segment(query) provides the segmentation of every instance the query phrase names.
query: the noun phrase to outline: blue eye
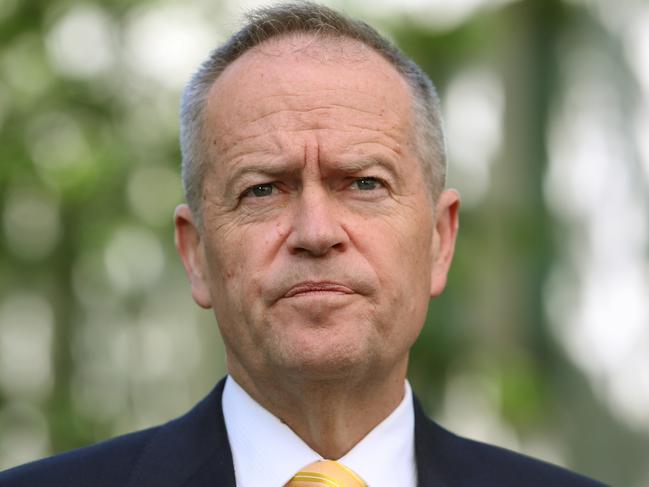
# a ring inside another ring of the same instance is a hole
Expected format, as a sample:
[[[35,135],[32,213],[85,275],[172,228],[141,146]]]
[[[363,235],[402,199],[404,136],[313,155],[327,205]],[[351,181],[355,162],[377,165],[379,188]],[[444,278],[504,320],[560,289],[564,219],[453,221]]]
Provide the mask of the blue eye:
[[[243,196],[265,197],[269,196],[273,193],[274,187],[274,183],[266,183],[262,184],[256,185],[247,189]]]
[[[365,191],[369,190],[373,190],[378,188],[382,186],[381,182],[375,178],[371,177],[363,177],[355,180],[353,184],[357,189]]]

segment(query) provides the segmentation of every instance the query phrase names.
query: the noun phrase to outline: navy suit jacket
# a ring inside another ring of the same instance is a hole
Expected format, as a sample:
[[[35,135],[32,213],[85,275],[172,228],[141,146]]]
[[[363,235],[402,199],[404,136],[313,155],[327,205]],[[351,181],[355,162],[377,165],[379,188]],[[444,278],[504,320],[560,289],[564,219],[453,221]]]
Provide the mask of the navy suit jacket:
[[[224,381],[220,381],[210,394],[185,415],[166,424],[20,466],[0,473],[0,487],[235,487],[234,469],[221,406]],[[416,457],[419,487],[522,487],[602,487],[602,484],[558,467],[503,449],[459,437],[447,431],[427,418],[420,405],[415,398],[415,431]]]

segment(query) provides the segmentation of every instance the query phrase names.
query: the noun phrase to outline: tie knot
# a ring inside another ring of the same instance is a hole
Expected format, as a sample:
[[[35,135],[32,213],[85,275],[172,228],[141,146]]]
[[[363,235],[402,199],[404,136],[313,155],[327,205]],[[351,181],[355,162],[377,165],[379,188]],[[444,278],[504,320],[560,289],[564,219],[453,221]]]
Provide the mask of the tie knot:
[[[285,487],[314,487],[318,486],[329,487],[367,487],[367,484],[355,473],[347,467],[333,460],[322,460],[313,463],[303,468],[287,483]]]

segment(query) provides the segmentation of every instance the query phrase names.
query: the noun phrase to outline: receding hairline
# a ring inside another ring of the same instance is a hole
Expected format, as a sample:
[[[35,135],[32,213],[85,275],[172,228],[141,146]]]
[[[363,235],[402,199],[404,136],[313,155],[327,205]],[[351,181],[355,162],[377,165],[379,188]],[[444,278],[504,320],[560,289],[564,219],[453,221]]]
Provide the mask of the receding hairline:
[[[269,61],[275,57],[282,58],[294,52],[296,61],[301,61],[300,57],[305,57],[315,63],[320,63],[325,66],[331,64],[333,68],[342,64],[346,67],[371,63],[383,73],[386,79],[398,83],[407,102],[407,121],[409,134],[408,139],[414,150],[416,143],[415,112],[414,107],[415,93],[407,78],[380,52],[360,40],[348,36],[325,33],[324,35],[310,32],[289,32],[267,39],[243,52],[235,59],[228,63],[212,82],[208,90],[202,115],[201,134],[205,141],[213,137],[208,121],[210,114],[219,109],[218,103],[227,93],[220,92],[224,86],[237,82],[239,76],[245,76],[250,63]],[[214,148],[211,143],[205,147]]]
[[[245,56],[256,53],[271,56],[275,55],[272,51],[273,47],[283,47],[282,52],[286,51],[287,43],[297,53],[316,56],[331,52],[333,48],[341,48],[337,53],[345,57],[335,59],[337,61],[348,59],[349,61],[360,60],[367,56],[349,58],[352,53],[375,53],[398,72],[394,66],[381,52],[362,40],[340,32],[318,31],[289,31],[269,37],[241,52],[231,60],[228,66]]]
[[[247,23],[224,43],[215,49],[192,77],[183,92],[181,107],[181,143],[183,187],[193,213],[200,216],[200,212],[207,140],[203,138],[204,118],[208,95],[223,73],[241,57],[261,46],[283,38],[305,36],[321,41],[311,45],[320,44],[326,39],[328,44],[322,51],[331,52],[333,44],[358,46],[355,52],[372,51],[388,63],[406,85],[411,99],[411,119],[416,138],[415,149],[425,174],[433,201],[437,199],[444,187],[446,178],[446,153],[439,98],[433,83],[423,70],[397,47],[367,23],[350,17],[333,9],[307,1],[299,1],[279,4],[254,10],[247,14]]]

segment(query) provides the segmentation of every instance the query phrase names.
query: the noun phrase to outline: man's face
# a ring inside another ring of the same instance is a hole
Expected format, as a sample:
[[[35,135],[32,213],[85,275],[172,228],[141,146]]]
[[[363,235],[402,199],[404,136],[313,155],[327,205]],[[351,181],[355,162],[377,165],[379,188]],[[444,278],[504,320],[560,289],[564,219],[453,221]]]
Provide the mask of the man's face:
[[[230,370],[266,377],[281,373],[284,377],[327,379],[353,373],[366,375],[406,365],[408,352],[424,323],[429,297],[442,291],[455,237],[457,198],[453,192],[441,195],[437,220],[413,145],[412,109],[409,88],[397,72],[376,53],[350,41],[320,41],[284,37],[249,51],[227,68],[210,91],[207,107],[205,141],[211,163],[204,179],[203,230],[198,233],[185,206],[176,212],[177,242],[192,283],[193,296],[201,306],[213,308],[225,342]]]

